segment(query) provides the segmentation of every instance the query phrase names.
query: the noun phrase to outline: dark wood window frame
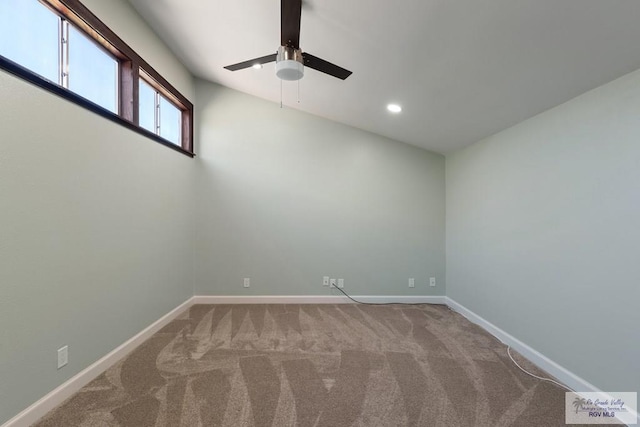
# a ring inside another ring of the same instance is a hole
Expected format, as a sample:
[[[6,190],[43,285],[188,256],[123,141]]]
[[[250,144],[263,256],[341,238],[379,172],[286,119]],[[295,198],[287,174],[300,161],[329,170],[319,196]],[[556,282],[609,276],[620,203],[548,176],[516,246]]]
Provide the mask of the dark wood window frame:
[[[119,62],[119,74],[118,115],[61,86],[56,82],[50,81],[20,65],[0,55],[0,68],[44,89],[49,91],[130,129],[174,150],[191,157],[195,156],[193,149],[193,104],[176,89],[78,0],[40,0],[77,27],[112,54]],[[139,85],[140,69],[154,80],[154,88],[172,102],[182,113],[181,146],[176,145],[152,132],[140,127],[138,114],[139,98]]]

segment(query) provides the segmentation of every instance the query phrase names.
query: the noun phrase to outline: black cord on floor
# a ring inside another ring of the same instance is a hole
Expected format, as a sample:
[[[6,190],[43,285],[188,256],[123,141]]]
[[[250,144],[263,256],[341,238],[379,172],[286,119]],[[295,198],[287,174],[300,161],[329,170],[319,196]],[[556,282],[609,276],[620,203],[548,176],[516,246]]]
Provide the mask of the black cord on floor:
[[[340,288],[336,286],[333,288],[339,290],[343,294],[352,301],[358,304],[367,305],[406,305],[410,306],[423,305],[429,305],[432,303],[407,303],[397,302],[377,303],[365,302],[359,301],[353,298]]]

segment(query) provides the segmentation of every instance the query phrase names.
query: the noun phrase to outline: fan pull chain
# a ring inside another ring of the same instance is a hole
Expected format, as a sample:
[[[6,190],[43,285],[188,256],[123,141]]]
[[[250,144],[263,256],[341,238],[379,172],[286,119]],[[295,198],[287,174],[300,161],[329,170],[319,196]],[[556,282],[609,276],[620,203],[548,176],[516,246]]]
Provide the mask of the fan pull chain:
[[[300,80],[297,80],[297,102],[299,105],[300,101]]]
[[[281,110],[283,108],[282,95],[282,79],[280,79],[280,106]]]

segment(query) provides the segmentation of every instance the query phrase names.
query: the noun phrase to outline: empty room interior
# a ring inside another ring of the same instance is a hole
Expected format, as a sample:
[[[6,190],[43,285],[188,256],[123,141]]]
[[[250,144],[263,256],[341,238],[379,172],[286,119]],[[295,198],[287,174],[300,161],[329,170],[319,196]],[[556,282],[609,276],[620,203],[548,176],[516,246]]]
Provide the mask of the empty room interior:
[[[578,393],[634,394],[640,391],[640,6],[636,0],[410,0],[406,2],[316,0],[224,1],[137,0],[1,0],[0,17],[0,426],[562,426],[572,417],[587,416],[586,401],[568,401]],[[596,411],[607,424],[637,424],[636,401],[628,401],[623,412]]]

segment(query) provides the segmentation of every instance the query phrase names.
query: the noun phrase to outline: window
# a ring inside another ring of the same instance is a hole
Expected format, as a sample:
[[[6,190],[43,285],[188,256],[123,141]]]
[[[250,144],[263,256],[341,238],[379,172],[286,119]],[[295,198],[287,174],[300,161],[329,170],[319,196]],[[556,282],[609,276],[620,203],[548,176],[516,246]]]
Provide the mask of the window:
[[[63,21],[63,47],[67,54],[61,56],[67,61],[63,66],[63,81],[69,89],[115,113],[118,113],[118,69],[119,63],[94,42],[74,27]]]
[[[182,119],[180,109],[164,96],[160,91],[155,89],[151,84],[147,82],[150,78],[146,76],[139,79],[139,114],[140,126],[150,131],[155,133],[163,138],[176,144],[180,144],[181,136]],[[140,75],[145,75],[142,71]]]
[[[147,83],[143,79],[139,79],[139,120],[140,126],[152,132],[156,133],[157,127],[156,123],[157,119],[157,100],[156,98],[157,92]]]
[[[44,6],[36,1],[10,0],[1,0],[0,5],[0,26],[2,33],[0,40],[0,54],[51,81],[57,83],[61,83],[59,69],[59,18]]]
[[[176,150],[193,157],[193,105],[94,15],[78,0],[0,0],[0,67],[18,76]]]
[[[22,65],[45,78],[70,90],[114,113],[118,113],[118,70],[119,62],[103,48],[64,19],[36,0],[3,0],[0,6],[1,25],[6,28],[6,32],[15,37],[3,37],[0,46],[0,54]]]

